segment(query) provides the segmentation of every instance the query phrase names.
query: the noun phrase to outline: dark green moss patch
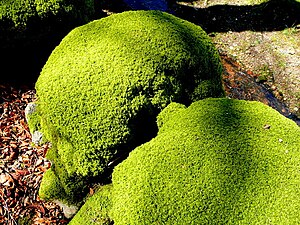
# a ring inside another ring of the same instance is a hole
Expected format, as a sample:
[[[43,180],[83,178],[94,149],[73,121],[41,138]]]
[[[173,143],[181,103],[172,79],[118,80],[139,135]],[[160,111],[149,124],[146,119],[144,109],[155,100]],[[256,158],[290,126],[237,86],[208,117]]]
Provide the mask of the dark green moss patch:
[[[111,208],[111,190],[112,186],[111,185],[107,185],[99,188],[93,196],[89,198],[88,199],[68,225],[83,225],[81,224],[90,225],[109,225],[113,224],[113,223],[109,217],[109,212]]]
[[[0,58],[3,72],[0,78],[1,83],[3,81],[21,85],[28,84],[32,86],[46,61],[54,47],[58,45],[62,38],[73,28],[91,21],[94,17],[94,0],[75,0],[77,1],[64,0],[0,0]]]

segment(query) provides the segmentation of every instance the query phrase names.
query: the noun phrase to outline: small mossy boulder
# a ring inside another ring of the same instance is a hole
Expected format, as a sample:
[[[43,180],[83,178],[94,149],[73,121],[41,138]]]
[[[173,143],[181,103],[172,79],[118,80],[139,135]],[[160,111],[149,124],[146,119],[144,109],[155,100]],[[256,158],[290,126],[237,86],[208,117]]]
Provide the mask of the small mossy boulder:
[[[218,53],[207,34],[198,26],[169,14],[157,11],[129,11],[94,21],[71,31],[53,51],[42,71],[36,85],[38,100],[38,113],[42,121],[42,133],[46,133],[49,140],[54,143],[53,148],[48,151],[58,152],[47,156],[53,163],[57,162],[65,168],[57,170],[64,171],[71,176],[75,174],[84,177],[93,177],[102,175],[112,161],[152,138],[158,132],[155,121],[158,113],[172,101],[176,101],[188,105],[193,101],[207,97],[218,97],[224,95],[221,80],[222,67]],[[61,175],[56,171],[59,180]]]
[[[284,117],[271,108],[261,103],[226,99],[205,99],[191,104],[188,108],[180,104],[172,103],[159,114],[158,119],[159,131],[157,137],[135,149],[130,153],[129,157],[115,168],[113,174],[112,210],[111,214],[115,225],[166,224],[230,224],[234,225],[239,224],[251,225],[258,224],[300,224],[299,210],[300,206],[300,128],[292,121]]]

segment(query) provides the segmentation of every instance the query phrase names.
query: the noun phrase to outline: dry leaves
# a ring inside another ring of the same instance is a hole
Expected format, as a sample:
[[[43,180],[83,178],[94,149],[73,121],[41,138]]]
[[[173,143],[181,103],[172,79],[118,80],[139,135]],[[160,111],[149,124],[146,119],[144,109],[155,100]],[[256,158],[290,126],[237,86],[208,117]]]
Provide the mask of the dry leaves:
[[[35,95],[34,91],[21,89],[17,90],[6,86],[0,85],[0,224],[14,225],[19,224],[65,224],[68,222],[64,217],[62,212],[58,206],[52,203],[42,201],[38,196],[38,191],[41,180],[44,173],[51,165],[49,161],[44,158],[49,146],[46,144],[40,147],[31,145],[31,136],[25,119],[24,110],[27,104],[33,101]]]

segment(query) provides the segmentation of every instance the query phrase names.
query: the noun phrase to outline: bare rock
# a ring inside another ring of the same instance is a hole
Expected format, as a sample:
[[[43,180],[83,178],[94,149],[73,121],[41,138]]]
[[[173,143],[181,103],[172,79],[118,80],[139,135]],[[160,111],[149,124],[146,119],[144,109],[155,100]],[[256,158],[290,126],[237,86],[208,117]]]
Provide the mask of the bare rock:
[[[28,103],[25,109],[25,117],[27,122],[28,122],[30,115],[31,115],[36,112],[37,104],[33,102],[29,103]]]
[[[77,212],[79,208],[77,206],[73,205],[68,205],[63,203],[58,200],[55,200],[54,203],[55,203],[61,207],[63,211],[65,217],[68,218],[72,218]]]

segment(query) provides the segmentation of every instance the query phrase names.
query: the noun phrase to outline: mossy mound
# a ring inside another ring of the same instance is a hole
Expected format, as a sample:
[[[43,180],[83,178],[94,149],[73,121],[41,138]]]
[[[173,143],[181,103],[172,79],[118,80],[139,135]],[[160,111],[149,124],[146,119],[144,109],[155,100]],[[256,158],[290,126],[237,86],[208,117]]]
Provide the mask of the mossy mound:
[[[42,131],[55,146],[51,151],[57,151],[54,157],[47,157],[54,162],[59,162],[69,175],[76,174],[80,176],[89,177],[101,175],[105,170],[110,162],[120,155],[147,141],[156,134],[157,130],[155,119],[158,113],[172,101],[188,104],[195,100],[210,96],[214,97],[223,96],[221,80],[222,69],[218,53],[207,35],[200,27],[171,15],[157,11],[134,11],[113,15],[77,28],[70,32],[52,53],[42,71],[36,85],[38,100],[38,114],[37,118],[41,118]]]
[[[227,224],[300,224],[299,210],[300,206],[300,128],[292,121],[284,117],[271,108],[260,103],[225,99],[206,99],[194,103],[187,108],[180,104],[172,103],[158,116],[159,132],[157,137],[132,151],[127,159],[117,166],[113,172],[112,215],[115,225],[131,224]]]

